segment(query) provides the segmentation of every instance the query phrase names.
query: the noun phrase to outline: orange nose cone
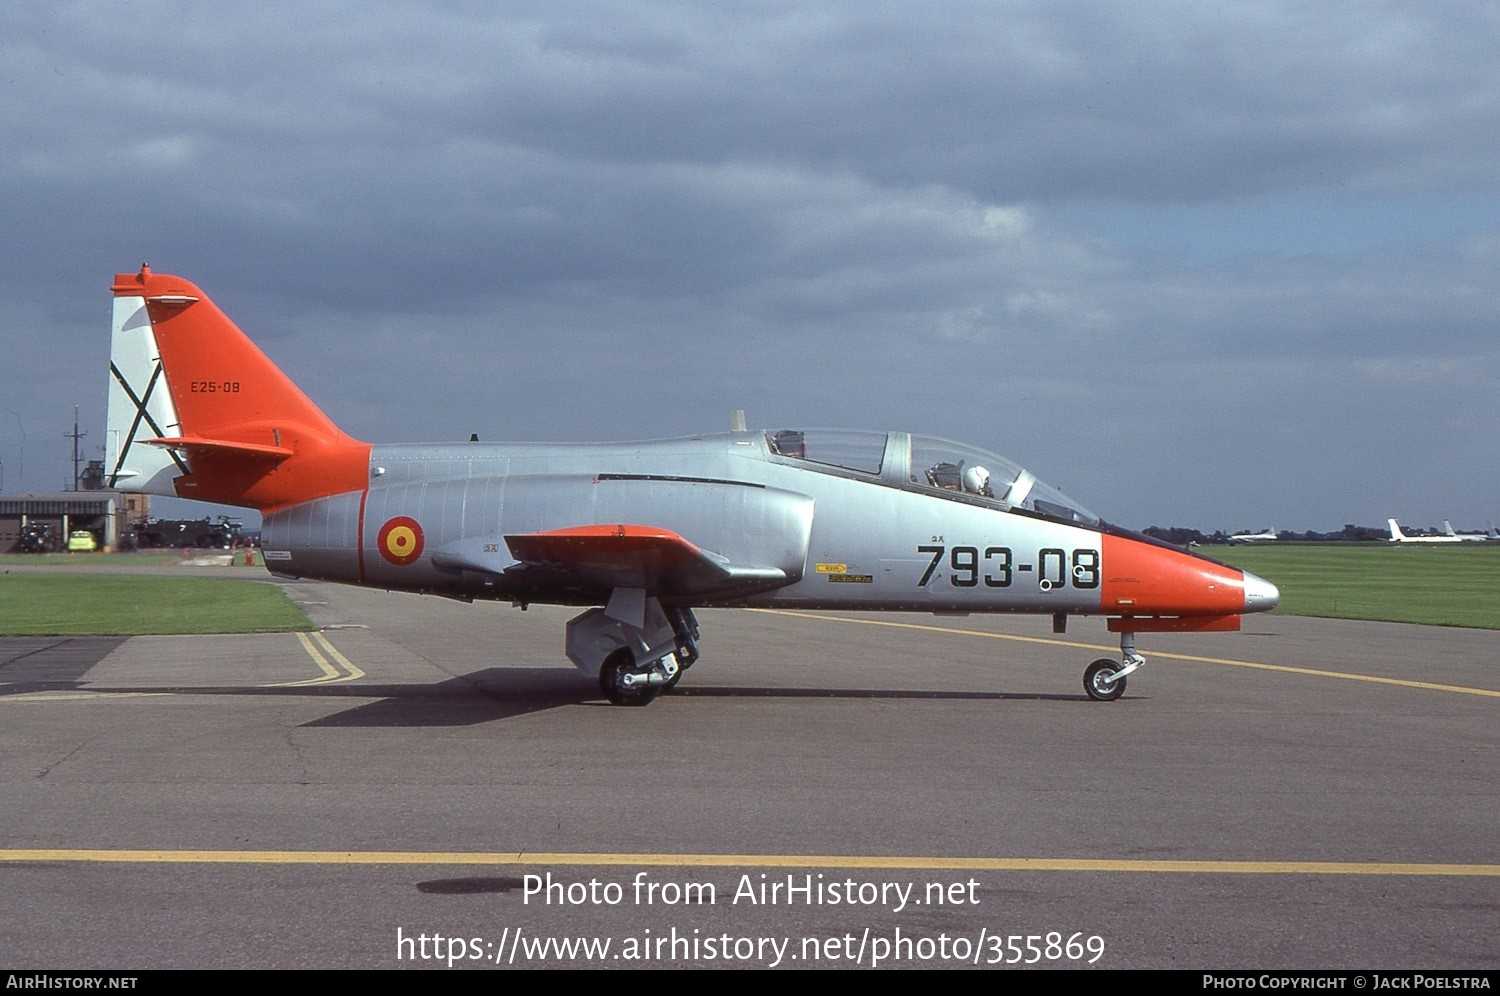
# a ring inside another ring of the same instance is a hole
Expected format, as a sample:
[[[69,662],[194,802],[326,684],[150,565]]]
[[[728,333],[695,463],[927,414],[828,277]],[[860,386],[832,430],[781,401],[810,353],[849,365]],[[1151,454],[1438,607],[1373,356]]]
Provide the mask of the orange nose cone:
[[[1246,575],[1240,570],[1179,550],[1106,533],[1102,538],[1103,578],[1101,588],[1101,611],[1113,615],[1220,616],[1240,613],[1246,610]]]

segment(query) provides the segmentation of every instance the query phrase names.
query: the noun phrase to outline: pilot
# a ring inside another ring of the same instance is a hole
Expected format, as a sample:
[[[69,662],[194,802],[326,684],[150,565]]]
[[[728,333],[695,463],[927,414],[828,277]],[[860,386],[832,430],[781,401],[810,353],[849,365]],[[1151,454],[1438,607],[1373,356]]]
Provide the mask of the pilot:
[[[986,468],[978,465],[974,465],[966,469],[963,474],[963,480],[964,490],[972,494],[990,498],[994,497],[990,482],[990,475]]]

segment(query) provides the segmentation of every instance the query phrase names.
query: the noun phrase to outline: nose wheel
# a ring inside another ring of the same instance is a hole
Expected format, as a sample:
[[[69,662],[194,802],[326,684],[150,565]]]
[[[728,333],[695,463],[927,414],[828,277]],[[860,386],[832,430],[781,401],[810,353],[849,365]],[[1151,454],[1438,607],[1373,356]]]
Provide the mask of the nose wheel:
[[[1126,687],[1126,677],[1145,663],[1145,658],[1135,652],[1134,632],[1121,633],[1121,661],[1104,657],[1091,663],[1084,672],[1083,685],[1088,696],[1097,701],[1114,701],[1122,696]]]

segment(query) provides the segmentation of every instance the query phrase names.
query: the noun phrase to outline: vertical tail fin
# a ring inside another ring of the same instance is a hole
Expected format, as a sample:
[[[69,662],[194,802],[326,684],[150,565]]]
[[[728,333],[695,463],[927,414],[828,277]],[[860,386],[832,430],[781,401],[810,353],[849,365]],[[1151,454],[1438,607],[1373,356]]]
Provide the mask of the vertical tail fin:
[[[1400,528],[1395,518],[1389,518],[1388,521],[1392,541],[1401,541],[1407,538]]]
[[[343,434],[195,285],[175,276],[151,273],[144,265],[139,273],[115,275],[106,455],[107,485],[120,490],[176,496],[270,510],[324,496],[363,489],[367,485],[369,446]]]

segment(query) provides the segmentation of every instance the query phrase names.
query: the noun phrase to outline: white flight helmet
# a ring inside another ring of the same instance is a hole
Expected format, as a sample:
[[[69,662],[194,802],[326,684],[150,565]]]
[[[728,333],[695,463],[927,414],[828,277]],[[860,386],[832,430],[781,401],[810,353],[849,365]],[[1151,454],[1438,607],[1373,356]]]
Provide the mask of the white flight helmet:
[[[984,467],[976,465],[965,469],[963,476],[963,482],[965,490],[971,493],[981,495],[990,495],[990,474]]]

